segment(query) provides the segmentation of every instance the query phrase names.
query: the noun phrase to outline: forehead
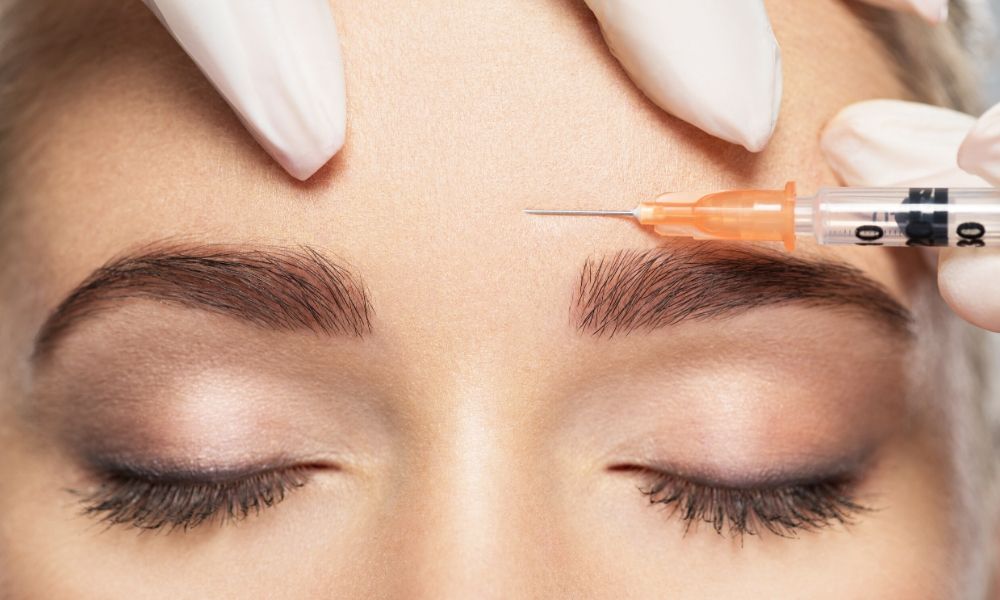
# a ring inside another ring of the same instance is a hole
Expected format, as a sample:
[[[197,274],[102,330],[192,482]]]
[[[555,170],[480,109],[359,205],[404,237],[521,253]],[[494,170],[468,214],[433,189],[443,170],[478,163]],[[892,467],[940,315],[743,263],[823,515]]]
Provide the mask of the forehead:
[[[670,189],[777,185],[794,178],[806,189],[832,180],[819,155],[816,140],[824,121],[844,104],[870,96],[899,96],[901,91],[877,45],[839,0],[820,0],[802,8],[792,0],[767,3],[785,59],[785,100],[777,132],[767,152],[753,156],[659,112],[630,84],[605,47],[583,4],[504,0],[487,3],[411,3],[375,0],[355,6],[334,7],[343,42],[348,94],[348,141],[343,151],[309,183],[294,182],[257,147],[232,114],[150,14],[136,3],[109,15],[120,26],[110,27],[93,59],[62,79],[47,81],[37,112],[22,124],[21,135],[32,140],[35,151],[18,165],[13,194],[18,210],[15,257],[50,307],[89,271],[125,248],[165,238],[230,243],[308,244],[341,257],[362,273],[376,298],[395,304],[402,322],[438,317],[455,327],[483,327],[485,315],[514,312],[527,321],[552,317],[552,308],[526,298],[523,305],[495,302],[531,288],[539,297],[566,299],[580,265],[593,253],[658,244],[648,233],[618,221],[530,219],[519,212],[527,206],[623,207]],[[894,270],[884,254],[843,255],[894,288]],[[814,44],[818,37],[862,40],[847,47]]]

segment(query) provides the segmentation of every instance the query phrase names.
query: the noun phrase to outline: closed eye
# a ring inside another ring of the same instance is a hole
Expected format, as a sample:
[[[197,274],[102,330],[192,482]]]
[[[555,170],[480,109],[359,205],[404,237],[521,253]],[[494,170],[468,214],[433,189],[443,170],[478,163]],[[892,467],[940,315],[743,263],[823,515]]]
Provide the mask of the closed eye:
[[[668,472],[641,467],[627,467],[614,469],[635,471],[648,482],[638,490],[647,497],[650,504],[670,507],[669,515],[680,519],[685,523],[685,534],[699,523],[707,523],[718,535],[726,534],[735,538],[767,532],[783,537],[796,537],[799,532],[816,530],[835,525],[853,524],[858,516],[873,509],[860,503],[852,493],[857,482],[846,476],[835,476],[806,481],[749,486],[716,485],[693,481]]]
[[[120,466],[107,468],[98,473],[96,485],[90,491],[72,491],[81,497],[84,513],[110,525],[124,525],[146,530],[175,529],[188,530],[213,521],[223,524],[242,520],[280,503],[289,493],[306,485],[316,470],[330,467],[323,465],[298,465],[287,467],[270,467],[242,473],[194,472],[162,472],[151,469]]]

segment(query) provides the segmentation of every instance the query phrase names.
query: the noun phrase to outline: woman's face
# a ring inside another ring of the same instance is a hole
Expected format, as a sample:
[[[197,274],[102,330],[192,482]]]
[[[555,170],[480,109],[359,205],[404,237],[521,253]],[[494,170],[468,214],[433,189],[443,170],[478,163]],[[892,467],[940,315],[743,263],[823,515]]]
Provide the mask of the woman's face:
[[[114,24],[83,50],[89,61],[54,81],[17,134],[33,142],[12,183],[1,297],[3,459],[0,463],[0,562],[15,598],[408,597],[939,598],[956,558],[955,473],[943,441],[948,420],[928,398],[951,385],[947,371],[932,371],[934,333],[925,333],[930,298],[920,260],[908,251],[754,248],[665,241],[623,220],[526,217],[523,207],[628,207],[667,190],[774,187],[795,178],[804,192],[834,181],[816,146],[822,124],[847,102],[903,95],[886,56],[846,3],[833,0],[767,2],[786,64],[782,119],[767,151],[753,156],[660,113],[626,81],[581,2],[508,0],[438,3],[374,0],[333,6],[342,34],[349,100],[349,143],[327,168],[305,185],[292,181],[267,158],[160,26],[135,2],[113,14]]]

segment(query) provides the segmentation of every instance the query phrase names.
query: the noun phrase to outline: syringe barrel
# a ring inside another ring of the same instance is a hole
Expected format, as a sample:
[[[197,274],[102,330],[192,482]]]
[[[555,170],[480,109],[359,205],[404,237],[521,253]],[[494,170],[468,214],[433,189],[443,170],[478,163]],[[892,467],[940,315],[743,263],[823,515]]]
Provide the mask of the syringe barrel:
[[[1000,246],[1000,190],[985,188],[848,188],[821,188],[816,196],[798,199],[796,210],[796,231],[801,236],[809,231],[820,244],[835,245],[896,246],[944,246],[979,247]]]

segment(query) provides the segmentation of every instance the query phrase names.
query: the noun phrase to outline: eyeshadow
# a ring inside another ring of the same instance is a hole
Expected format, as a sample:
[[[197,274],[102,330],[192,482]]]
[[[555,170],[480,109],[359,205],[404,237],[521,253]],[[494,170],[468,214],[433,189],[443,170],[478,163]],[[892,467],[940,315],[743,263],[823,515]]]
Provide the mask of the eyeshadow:
[[[138,457],[115,457],[103,455],[83,456],[84,461],[92,472],[133,479],[183,483],[188,482],[222,483],[240,480],[264,472],[295,468],[306,468],[316,470],[338,470],[339,466],[335,462],[320,460],[310,461],[285,457],[277,457],[253,463],[218,465],[195,464],[194,462],[165,462],[155,457],[142,458]]]
[[[808,485],[832,481],[855,481],[861,478],[871,467],[875,459],[875,445],[846,448],[846,456],[837,456],[834,451],[828,456],[801,456],[796,460],[786,461],[782,464],[772,464],[753,469],[727,469],[721,465],[698,465],[664,462],[655,459],[643,462],[644,469],[676,476],[694,484],[715,488],[740,489],[766,489],[798,485]],[[610,471],[636,471],[637,467],[631,464],[609,466]]]
[[[269,332],[243,326],[229,319],[176,307],[138,304],[89,319],[60,343],[60,349],[42,370],[36,372],[33,392],[26,400],[25,419],[85,470],[129,468],[176,475],[216,473],[221,476],[290,462],[351,468],[384,459],[390,449],[391,414],[386,409],[384,385],[390,384],[371,372],[369,352],[378,352],[377,344],[330,345],[327,338],[313,334]]]
[[[864,476],[889,439],[899,432],[909,407],[904,379],[905,350],[892,338],[873,339],[863,348],[853,343],[868,330],[863,321],[841,313],[810,319],[811,329],[794,326],[815,311],[801,307],[780,307],[749,313],[718,323],[689,323],[661,335],[623,336],[612,339],[583,338],[575,343],[584,346],[578,366],[551,393],[555,452],[563,448],[604,448],[598,463],[602,468],[647,468],[661,470],[713,487],[754,488]]]

